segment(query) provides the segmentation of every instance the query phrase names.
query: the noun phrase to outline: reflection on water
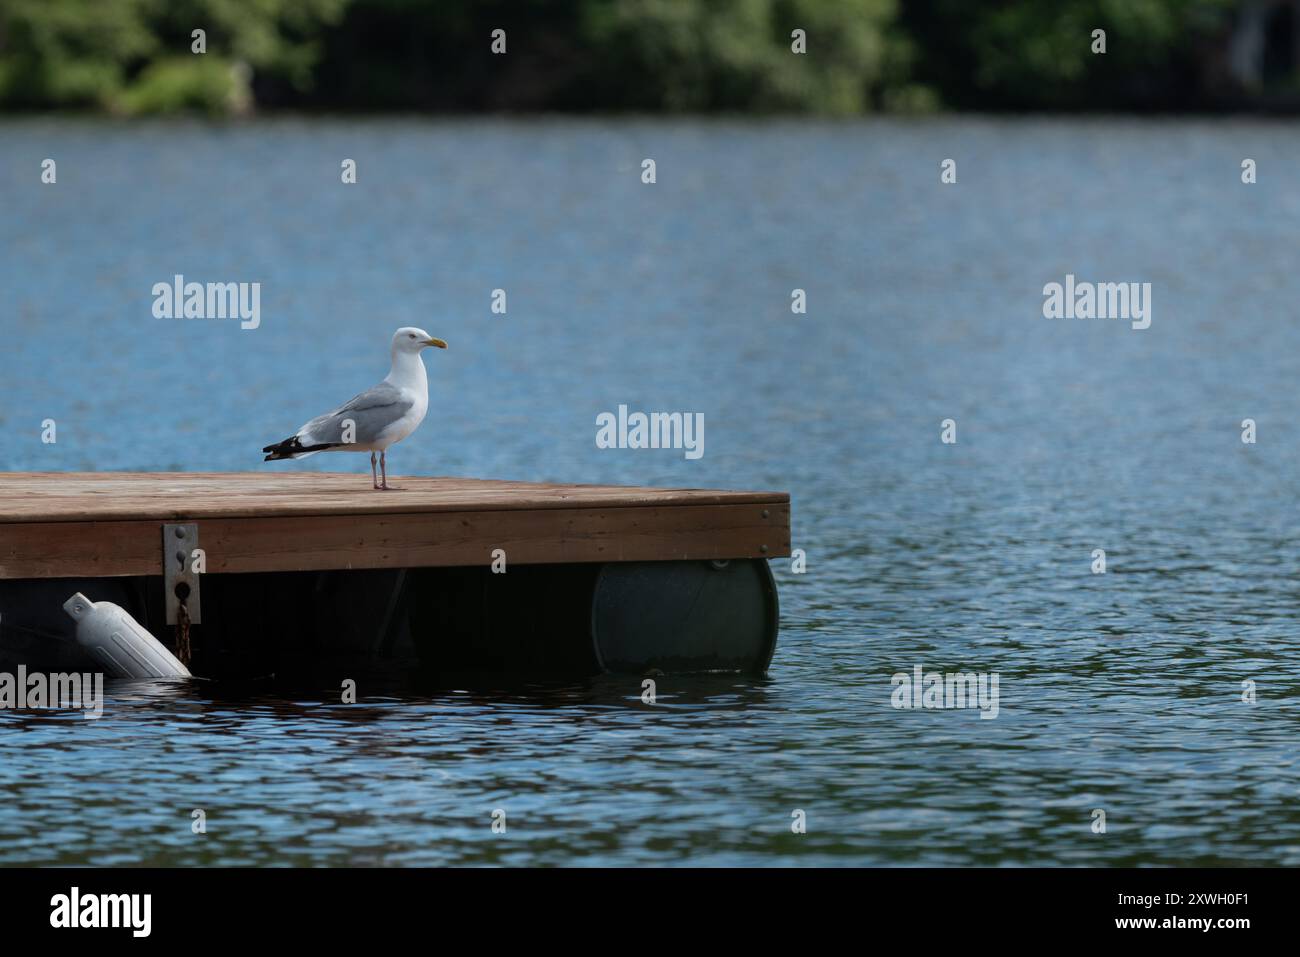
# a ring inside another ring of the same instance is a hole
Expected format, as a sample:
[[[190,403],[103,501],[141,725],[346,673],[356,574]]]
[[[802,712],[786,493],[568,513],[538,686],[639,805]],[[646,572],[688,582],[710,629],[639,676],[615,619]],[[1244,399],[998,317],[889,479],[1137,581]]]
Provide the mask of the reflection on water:
[[[709,805],[723,797],[729,785],[721,780],[688,797],[677,793],[681,778],[696,762],[724,761],[770,704],[763,681],[713,677],[674,680],[652,707],[642,703],[639,678],[605,678],[574,685],[440,692],[413,697],[361,680],[362,704],[325,703],[316,695],[241,696],[231,700],[153,682],[110,682],[105,717],[73,728],[67,714],[30,712],[6,717],[1,738],[7,753],[21,753],[38,740],[43,778],[10,781],[0,862],[268,864],[272,863],[429,864],[460,862],[563,863],[590,851],[615,850],[638,861],[697,846],[711,830]],[[506,809],[507,834],[494,836],[489,826],[494,809]],[[208,835],[191,834],[191,814],[204,808]],[[37,821],[39,836],[23,839]],[[630,847],[619,837],[638,832]],[[642,755],[629,765],[619,755]],[[705,820],[688,823],[701,810]]]
[[[0,712],[0,863],[359,864],[1298,864],[1296,485],[1300,431],[1293,408],[1300,354],[1292,244],[1300,180],[1279,174],[1241,185],[1240,158],[1281,171],[1300,153],[1300,132],[1281,124],[939,121],[923,123],[289,122],[224,127],[9,122],[0,127],[5,352],[0,355],[0,467],[11,469],[261,469],[259,447],[383,374],[391,329],[416,323],[450,343],[431,359],[431,416],[389,459],[395,473],[789,489],[806,575],[776,561],[783,629],[769,677],[660,678],[657,705],[642,704],[638,678],[470,691],[413,688],[399,675],[358,676],[360,704],[338,704],[342,673],[312,688],[109,685],[105,716]],[[262,281],[262,328],[152,319],[150,287],[178,272],[197,281]],[[596,449],[594,416],[618,406],[703,412],[710,436],[706,456]],[[1063,278],[1152,283],[1152,326],[1042,318],[1042,285]],[[999,673],[1000,713],[890,708],[890,675],[913,669]],[[346,468],[366,482],[364,458],[322,456],[278,469]],[[58,188],[38,186],[43,156],[59,157]],[[360,183],[338,185],[340,158],[358,157]],[[959,184],[940,186],[939,162],[958,157]],[[509,314],[489,313],[491,289],[509,290]],[[38,441],[43,418],[59,422],[57,446]],[[657,159],[658,184],[639,183],[644,156]],[[789,313],[793,288],[807,290],[808,315]],[[939,443],[940,421],[958,421],[957,445]],[[1239,441],[1244,417],[1259,423],[1255,446]],[[1093,548],[1107,550],[1107,574],[1090,574]],[[208,834],[191,834],[192,809],[206,810]],[[807,834],[790,833],[792,810],[807,812]],[[1095,808],[1106,810],[1108,834],[1091,833]],[[489,828],[496,808],[507,811],[506,835]]]

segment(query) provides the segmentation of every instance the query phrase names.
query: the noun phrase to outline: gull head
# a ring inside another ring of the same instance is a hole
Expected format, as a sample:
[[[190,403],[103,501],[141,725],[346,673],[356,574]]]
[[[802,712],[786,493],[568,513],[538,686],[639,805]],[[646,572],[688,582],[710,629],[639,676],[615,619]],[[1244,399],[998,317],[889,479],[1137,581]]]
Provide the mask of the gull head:
[[[443,349],[447,348],[445,341],[431,336],[425,331],[415,327],[402,327],[395,332],[392,342],[392,351],[395,355],[400,352],[418,353],[425,348],[431,346]]]

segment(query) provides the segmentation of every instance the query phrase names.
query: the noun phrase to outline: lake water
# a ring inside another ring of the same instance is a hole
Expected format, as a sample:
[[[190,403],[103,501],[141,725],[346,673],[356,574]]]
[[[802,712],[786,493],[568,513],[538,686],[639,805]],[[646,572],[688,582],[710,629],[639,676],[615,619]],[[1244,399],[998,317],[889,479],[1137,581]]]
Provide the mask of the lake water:
[[[1300,864],[1297,477],[1300,472],[1296,234],[1300,213],[1300,129],[1284,123],[952,120],[844,123],[704,121],[278,121],[226,126],[11,120],[0,124],[0,470],[355,470],[365,483],[363,456],[262,465],[259,449],[384,375],[392,329],[414,323],[451,344],[428,358],[432,400],[427,422],[389,455],[392,472],[538,480],[789,489],[805,574],[773,561],[782,601],[781,637],[767,677],[661,678],[657,706],[641,704],[637,678],[417,696],[398,677],[364,686],[361,704],[342,705],[333,686],[281,698],[110,682],[105,717],[0,711],[0,864],[767,864],[976,865]],[[195,281],[260,281],[262,325],[154,319],[151,287],[178,274]],[[595,448],[595,415],[618,408],[703,412],[706,454]],[[1043,285],[1070,274],[1081,280],[1152,283],[1152,323],[1043,319]],[[914,669],[998,673],[999,713],[891,707],[891,675]],[[339,183],[344,158],[358,161],[358,184]],[[57,160],[57,185],[39,183],[45,157]],[[943,159],[957,160],[957,184],[939,183]],[[806,290],[808,314],[791,314],[792,289]],[[1258,184],[1240,182],[1245,157],[1258,162]],[[207,835],[191,834],[193,808],[206,810]],[[957,444],[940,442],[940,422],[956,420]],[[507,290],[507,314],[489,311],[495,288]],[[55,419],[58,443],[41,443],[42,420]],[[1242,419],[1256,420],[1257,443],[1242,443]],[[656,160],[657,183],[640,182],[645,157]],[[489,827],[496,808],[508,812],[505,835]],[[793,811],[806,812],[807,834],[791,833]],[[1107,573],[1091,573],[1096,548],[1106,550]]]

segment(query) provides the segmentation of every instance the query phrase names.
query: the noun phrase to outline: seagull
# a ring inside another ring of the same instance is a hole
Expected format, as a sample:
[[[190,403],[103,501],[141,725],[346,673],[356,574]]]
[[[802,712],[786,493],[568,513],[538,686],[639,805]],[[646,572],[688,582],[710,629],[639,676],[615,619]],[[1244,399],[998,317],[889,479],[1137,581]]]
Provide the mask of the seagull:
[[[277,443],[263,448],[267,461],[302,458],[327,450],[371,453],[372,488],[387,491],[385,449],[412,433],[422,422],[428,408],[428,385],[426,372],[420,353],[426,347],[447,348],[447,343],[416,327],[402,327],[394,333],[391,345],[391,370],[382,382],[356,396],[338,409],[310,420],[293,435]],[[376,450],[382,480],[376,473]]]

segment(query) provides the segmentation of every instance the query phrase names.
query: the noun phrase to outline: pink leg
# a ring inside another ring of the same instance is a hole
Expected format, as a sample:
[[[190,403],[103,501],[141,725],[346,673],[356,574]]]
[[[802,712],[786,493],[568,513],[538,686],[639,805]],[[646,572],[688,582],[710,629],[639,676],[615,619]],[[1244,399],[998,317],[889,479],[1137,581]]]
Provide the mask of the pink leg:
[[[372,451],[371,459],[372,473],[372,488],[379,489],[378,478],[376,471],[376,457],[374,452]]]
[[[385,490],[388,490],[386,475],[386,451],[380,451],[380,465],[382,480],[380,487]]]

